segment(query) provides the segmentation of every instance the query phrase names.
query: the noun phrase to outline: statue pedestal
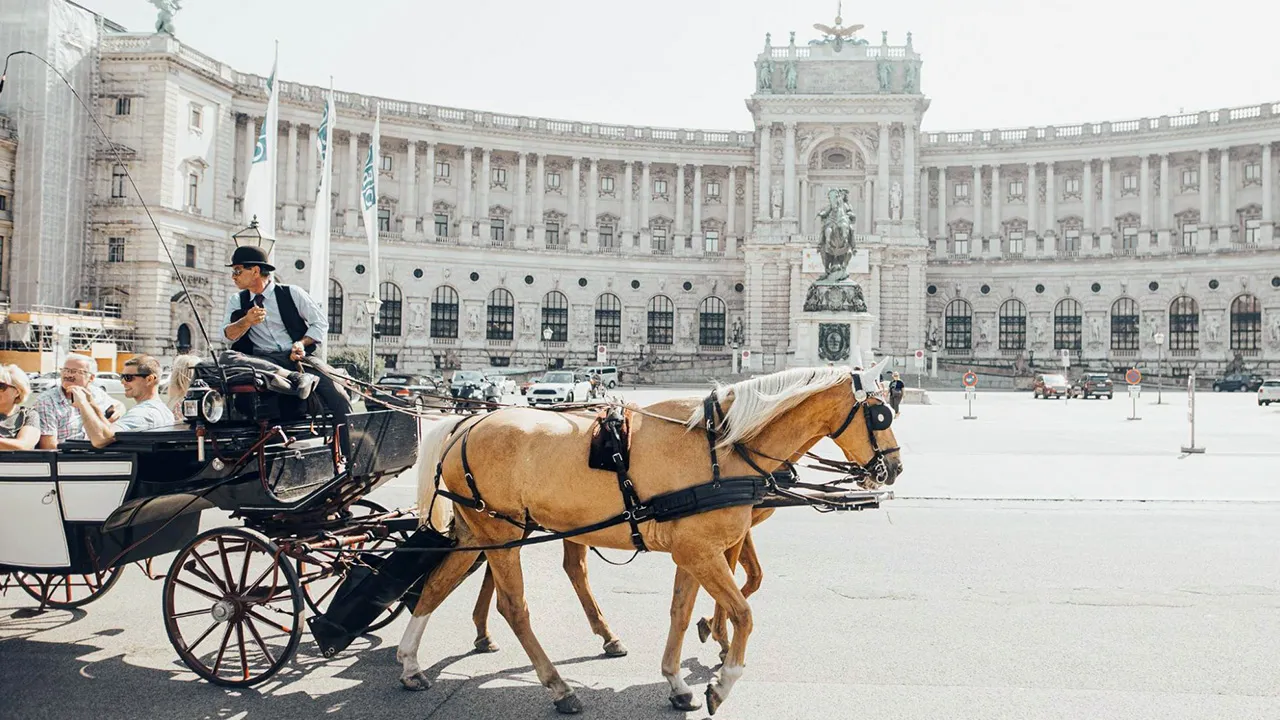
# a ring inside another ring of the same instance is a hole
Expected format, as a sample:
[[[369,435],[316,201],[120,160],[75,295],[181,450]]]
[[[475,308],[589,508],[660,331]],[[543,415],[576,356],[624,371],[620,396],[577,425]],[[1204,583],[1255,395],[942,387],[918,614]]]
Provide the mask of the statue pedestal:
[[[866,312],[832,311],[803,312],[797,320],[797,338],[796,351],[791,360],[791,367],[809,367],[824,366],[829,362],[838,365],[865,366],[863,358],[871,359],[870,352],[873,345],[873,329],[877,322],[876,317]]]

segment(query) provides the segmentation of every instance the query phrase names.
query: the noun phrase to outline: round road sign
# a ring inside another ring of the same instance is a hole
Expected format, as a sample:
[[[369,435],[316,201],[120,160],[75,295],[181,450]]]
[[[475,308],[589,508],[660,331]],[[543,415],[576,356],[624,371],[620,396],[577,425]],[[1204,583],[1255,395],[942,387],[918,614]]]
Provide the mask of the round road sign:
[[[915,351],[914,355],[916,359],[923,359],[925,355],[924,351],[919,349]]]
[[[965,387],[970,388],[975,387],[977,383],[977,377],[972,371],[968,371],[963,377],[963,383]]]
[[[1131,368],[1126,372],[1125,377],[1126,382],[1131,385],[1136,385],[1140,383],[1142,378],[1141,372],[1135,368]]]

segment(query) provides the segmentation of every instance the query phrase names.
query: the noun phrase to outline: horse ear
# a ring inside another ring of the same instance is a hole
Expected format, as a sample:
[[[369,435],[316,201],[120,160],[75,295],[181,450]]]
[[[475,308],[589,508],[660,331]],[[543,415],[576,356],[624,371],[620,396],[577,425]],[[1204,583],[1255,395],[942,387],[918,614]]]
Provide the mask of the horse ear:
[[[888,361],[888,355],[871,368],[860,372],[862,384],[869,392],[880,386],[880,377]]]

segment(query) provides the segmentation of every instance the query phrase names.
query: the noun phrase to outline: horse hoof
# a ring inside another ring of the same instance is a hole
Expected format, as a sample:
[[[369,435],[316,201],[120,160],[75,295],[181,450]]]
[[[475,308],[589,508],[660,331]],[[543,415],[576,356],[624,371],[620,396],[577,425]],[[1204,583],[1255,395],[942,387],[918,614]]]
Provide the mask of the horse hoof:
[[[493,653],[498,651],[499,647],[488,637],[478,638],[474,643],[474,648],[477,653]]]
[[[429,689],[430,683],[428,679],[424,673],[420,671],[409,676],[401,678],[401,682],[404,689],[411,691],[425,691]]]
[[[574,692],[554,702],[557,711],[562,714],[580,714],[583,710],[583,705]]]
[[[697,624],[697,631],[700,642],[705,643],[711,634],[711,628],[709,623],[706,618],[700,618]]]
[[[675,710],[688,712],[698,710],[702,705],[696,702],[692,692],[688,692],[682,694],[669,696],[669,700],[672,706]]]
[[[715,693],[712,686],[708,685],[705,692],[707,710],[709,715],[714,715],[721,704],[722,700]]]
[[[605,656],[610,657],[623,657],[628,655],[628,650],[623,644],[620,639],[615,639],[604,644],[603,649]]]

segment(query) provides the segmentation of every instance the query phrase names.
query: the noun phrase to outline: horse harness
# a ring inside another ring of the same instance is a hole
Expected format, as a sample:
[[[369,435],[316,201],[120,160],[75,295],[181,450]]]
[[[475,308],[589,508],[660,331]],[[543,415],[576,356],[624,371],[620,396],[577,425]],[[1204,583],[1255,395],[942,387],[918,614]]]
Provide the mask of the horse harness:
[[[469,433],[491,414],[484,415],[458,434],[459,428],[471,418],[461,418],[451,431],[452,438],[441,455],[434,474],[437,494],[468,508],[521,528],[526,536],[533,531],[550,532],[552,536],[571,537],[628,523],[632,543],[637,552],[648,552],[639,524],[647,521],[666,522],[713,510],[746,505],[757,506],[772,492],[779,491],[779,484],[800,485],[794,463],[787,459],[774,458],[739,443],[733,445],[734,452],[758,474],[722,477],[717,446],[724,414],[714,391],[703,400],[703,428],[708,444],[712,481],[656,496],[646,502],[641,499],[629,475],[631,410],[615,405],[605,409],[597,417],[588,458],[588,467],[615,472],[624,507],[623,513],[585,527],[563,532],[551,532],[534,522],[526,509],[524,518],[517,518],[488,508],[479,491],[468,457]],[[829,437],[836,439],[848,428],[859,408],[868,408],[864,414],[873,451],[874,475],[888,477],[884,457],[899,448],[879,448],[873,431],[888,429],[893,412],[884,406],[866,406],[860,378],[856,373],[852,375],[856,399],[844,421]],[[454,493],[442,485],[443,462],[455,445],[459,445],[462,468],[470,496]],[[856,463],[830,460],[808,453],[826,466],[821,470],[867,473],[867,469]],[[779,462],[782,468],[772,472],[765,470],[753,459],[753,455]]]

